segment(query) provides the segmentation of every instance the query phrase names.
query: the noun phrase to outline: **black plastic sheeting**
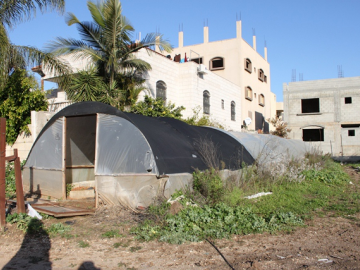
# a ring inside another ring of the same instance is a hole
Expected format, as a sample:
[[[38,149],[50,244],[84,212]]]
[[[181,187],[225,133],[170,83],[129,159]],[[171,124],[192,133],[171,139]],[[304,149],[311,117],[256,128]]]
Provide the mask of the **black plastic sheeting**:
[[[65,108],[53,116],[48,122],[40,133],[34,144],[35,145],[43,132],[59,118],[64,117],[70,117],[86,115],[91,115],[99,113],[119,116],[129,121],[137,127],[144,135],[152,149],[158,169],[160,175],[164,174],[183,173],[190,173],[197,169],[204,170],[209,167],[202,158],[200,149],[203,144],[208,142],[215,147],[218,157],[223,162],[219,169],[228,169],[233,170],[240,169],[243,163],[251,164],[255,161],[250,154],[238,141],[224,133],[214,129],[203,127],[191,126],[179,120],[163,117],[158,118],[122,112],[111,106],[97,102],[82,102],[73,104]],[[100,141],[98,147],[102,147]],[[32,154],[30,150],[29,156]],[[201,153],[205,155],[208,153]]]

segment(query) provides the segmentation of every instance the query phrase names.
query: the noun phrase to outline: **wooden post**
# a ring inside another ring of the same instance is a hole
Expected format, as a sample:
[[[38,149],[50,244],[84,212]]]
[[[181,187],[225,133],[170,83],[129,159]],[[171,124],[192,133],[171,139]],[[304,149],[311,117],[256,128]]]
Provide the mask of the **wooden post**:
[[[24,199],[23,189],[21,172],[21,168],[20,159],[18,156],[18,154],[17,149],[14,149],[14,154],[16,157],[15,161],[14,162],[15,176],[16,182],[16,186],[17,206],[17,212],[20,213],[26,213]]]
[[[0,118],[0,226],[3,227],[5,226],[5,215],[6,211],[5,198],[5,184],[6,186],[5,179],[5,161],[6,141],[6,119],[4,118]]]

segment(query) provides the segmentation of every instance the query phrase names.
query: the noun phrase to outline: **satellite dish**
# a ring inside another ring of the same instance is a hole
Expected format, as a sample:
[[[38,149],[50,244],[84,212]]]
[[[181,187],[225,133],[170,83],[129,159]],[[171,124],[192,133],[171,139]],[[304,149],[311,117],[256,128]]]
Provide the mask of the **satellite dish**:
[[[251,124],[252,121],[251,118],[247,117],[244,121],[247,126]]]

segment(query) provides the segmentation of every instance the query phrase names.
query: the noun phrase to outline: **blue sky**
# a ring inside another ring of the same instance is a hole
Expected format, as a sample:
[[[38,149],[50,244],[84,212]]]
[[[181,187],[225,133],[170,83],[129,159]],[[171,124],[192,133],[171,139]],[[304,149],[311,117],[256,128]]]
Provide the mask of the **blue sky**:
[[[360,17],[358,13],[360,6],[360,0],[304,0],[300,1],[284,0],[225,0],[221,1],[209,0],[151,0],[122,0],[123,14],[130,20],[136,31],[142,33],[143,38],[145,34],[158,30],[176,48],[178,44],[178,35],[179,25],[183,24],[184,36],[184,46],[203,42],[203,29],[204,21],[208,20],[210,41],[235,38],[236,34],[236,15],[241,13],[242,25],[242,36],[248,43],[252,45],[252,32],[254,27],[257,38],[257,50],[262,56],[265,39],[268,47],[268,59],[271,70],[271,89],[277,96],[277,101],[282,101],[282,84],[291,81],[293,68],[299,81],[299,73],[303,73],[303,80],[312,80],[332,78],[337,78],[338,74],[337,66],[341,65],[345,77],[359,76],[360,50]],[[75,26],[70,27],[65,24],[64,17],[56,13],[38,14],[35,19],[21,24],[9,32],[12,43],[23,45],[28,45],[44,48],[46,44],[57,36],[79,38]],[[87,0],[66,0],[66,12],[72,12],[81,20],[91,20],[86,4]],[[50,83],[44,87],[51,87]]]

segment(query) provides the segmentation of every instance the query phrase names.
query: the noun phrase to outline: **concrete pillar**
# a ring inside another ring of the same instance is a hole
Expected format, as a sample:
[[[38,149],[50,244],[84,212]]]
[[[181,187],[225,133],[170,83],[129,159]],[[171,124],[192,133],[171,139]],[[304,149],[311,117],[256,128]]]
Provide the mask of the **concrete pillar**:
[[[208,43],[209,41],[209,31],[208,26],[205,26],[204,29],[204,43]]]
[[[160,52],[159,46],[160,40],[160,36],[156,36],[155,41],[156,45],[155,46],[155,50],[156,52]]]
[[[183,31],[180,31],[178,37],[178,43],[179,41],[178,46],[180,48],[184,47],[183,46]]]
[[[236,24],[236,36],[238,39],[242,38],[242,24],[241,20],[239,21],[237,21]]]
[[[253,48],[256,52],[256,37],[257,36],[253,35]]]
[[[264,57],[267,62],[267,47],[264,47]]]

